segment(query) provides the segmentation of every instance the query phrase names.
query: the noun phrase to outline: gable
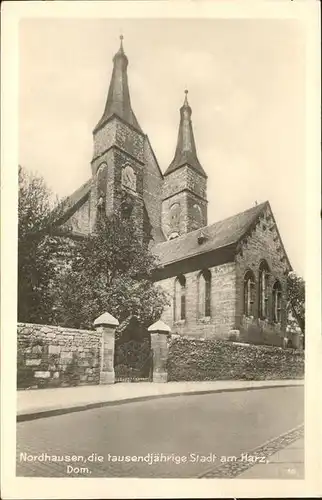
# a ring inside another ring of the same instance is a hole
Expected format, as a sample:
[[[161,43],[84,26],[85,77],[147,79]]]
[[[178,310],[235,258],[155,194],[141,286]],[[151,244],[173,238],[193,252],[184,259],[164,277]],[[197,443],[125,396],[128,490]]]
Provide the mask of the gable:
[[[245,233],[238,243],[236,250],[239,258],[250,261],[252,266],[257,268],[260,261],[264,259],[268,262],[270,268],[276,271],[276,274],[286,274],[291,271],[292,267],[289,260],[277,226],[276,222],[269,203],[267,204]]]

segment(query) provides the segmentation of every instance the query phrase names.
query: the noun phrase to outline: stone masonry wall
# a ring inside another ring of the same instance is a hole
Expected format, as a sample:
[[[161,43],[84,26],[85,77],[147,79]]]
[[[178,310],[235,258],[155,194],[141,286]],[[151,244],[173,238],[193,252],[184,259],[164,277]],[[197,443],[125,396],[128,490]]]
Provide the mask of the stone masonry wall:
[[[167,236],[173,232],[177,232],[181,235],[207,225],[207,220],[206,179],[187,166],[178,169],[168,175],[164,179],[162,197],[163,197],[162,208],[162,227],[164,232]],[[179,227],[173,227],[173,221],[170,214],[171,206],[177,202],[180,206],[180,216],[176,225]]]
[[[163,179],[150,145],[148,139],[146,139],[144,145],[145,157],[145,161],[143,181],[143,197],[149,220],[149,221],[153,228],[160,230],[161,228],[161,209],[162,189]]]
[[[96,160],[108,149],[115,143],[116,134],[116,130],[115,119],[109,122],[96,132],[94,136],[94,147],[93,154],[92,171],[94,175],[98,168],[98,162],[94,160]]]
[[[179,168],[165,177],[163,189],[163,199],[165,199],[180,191],[184,189],[189,189],[201,198],[206,199],[207,196],[206,191],[206,186],[207,182],[205,178],[196,173],[194,170],[187,166],[182,166],[184,167]]]
[[[180,235],[187,233],[188,220],[187,203],[187,193],[183,191],[167,199],[162,202],[162,228],[164,233],[167,238],[174,232],[178,233]],[[177,216],[173,219],[171,211],[173,205],[178,206],[178,212]]]
[[[144,162],[144,136],[117,118],[114,117],[100,129],[95,133],[94,137],[93,168],[93,173],[95,173],[97,169],[95,161],[111,147],[116,146],[127,152],[142,162]]]
[[[81,384],[99,384],[100,358],[100,334],[95,331],[72,329],[64,327],[22,323],[18,323],[17,330],[17,382],[18,388],[71,386]]]
[[[253,229],[251,233],[242,243],[240,250],[236,258],[236,329],[240,329],[240,339],[247,342],[258,343],[263,343],[281,346],[286,333],[286,305],[288,265],[281,241],[276,229],[276,225],[271,212],[268,207],[266,212]],[[268,318],[264,320],[259,318],[259,270],[260,262],[265,258],[270,270],[268,284]],[[249,269],[253,271],[255,278],[255,290],[254,317],[245,317],[243,309],[244,305],[244,279],[245,273]],[[272,288],[276,279],[280,281],[282,288],[282,315],[281,324],[273,323],[272,306]]]
[[[228,263],[210,268],[212,278],[211,285],[211,317],[199,317],[198,296],[198,281],[200,272],[196,271],[185,274],[186,282],[186,319],[175,322],[174,318],[173,299],[171,305],[164,312],[162,316],[162,320],[171,327],[172,333],[194,338],[212,338],[225,339],[229,337],[229,331],[234,328],[236,294],[235,263]],[[169,294],[172,298],[174,295],[174,289],[175,277],[171,277],[158,282]]]

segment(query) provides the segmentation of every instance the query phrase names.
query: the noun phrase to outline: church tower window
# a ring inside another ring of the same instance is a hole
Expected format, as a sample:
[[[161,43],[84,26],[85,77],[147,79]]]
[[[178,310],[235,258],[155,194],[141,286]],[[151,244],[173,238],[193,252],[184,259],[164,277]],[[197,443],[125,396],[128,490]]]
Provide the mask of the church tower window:
[[[101,163],[97,171],[96,178],[98,195],[98,199],[101,197],[105,198],[106,191],[107,177],[107,165],[104,161],[103,163]]]
[[[192,208],[192,218],[193,222],[197,229],[203,226],[202,215],[202,211],[200,206],[198,205],[200,204],[194,204]]]
[[[125,165],[122,170],[122,186],[129,189],[133,191],[136,191],[136,174],[132,167],[129,165]]]
[[[272,317],[273,315],[273,320],[276,324],[281,322],[281,312],[282,292],[281,285],[279,281],[276,281],[273,287],[272,300],[273,312]]]
[[[254,275],[252,271],[247,271],[244,278],[244,314],[249,317],[254,315],[254,309],[255,289],[255,280]]]
[[[266,261],[262,261],[260,265],[259,274],[259,302],[260,318],[265,320],[268,316],[268,293],[269,273],[269,269],[268,265]]]
[[[205,270],[200,273],[199,277],[198,288],[198,295],[199,317],[211,317],[211,273],[209,270]]]
[[[185,320],[186,316],[186,280],[183,275],[176,278],[175,282],[174,301],[174,320],[176,321]]]
[[[100,164],[96,174],[97,197],[97,222],[101,220],[105,214],[106,202],[107,175],[107,164],[104,162]]]

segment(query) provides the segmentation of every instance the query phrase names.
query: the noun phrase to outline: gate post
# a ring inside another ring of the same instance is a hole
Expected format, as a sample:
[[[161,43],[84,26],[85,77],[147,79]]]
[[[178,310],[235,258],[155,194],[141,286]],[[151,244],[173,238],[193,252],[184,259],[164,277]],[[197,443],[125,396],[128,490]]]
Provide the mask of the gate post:
[[[115,329],[119,324],[118,320],[108,313],[106,311],[94,321],[94,326],[97,332],[101,333],[100,361],[100,384],[114,384],[115,380],[114,363],[115,335]]]
[[[148,329],[151,335],[151,347],[153,351],[153,382],[167,382],[167,366],[168,352],[167,337],[171,331],[170,327],[161,321],[157,321],[157,322],[150,326]]]

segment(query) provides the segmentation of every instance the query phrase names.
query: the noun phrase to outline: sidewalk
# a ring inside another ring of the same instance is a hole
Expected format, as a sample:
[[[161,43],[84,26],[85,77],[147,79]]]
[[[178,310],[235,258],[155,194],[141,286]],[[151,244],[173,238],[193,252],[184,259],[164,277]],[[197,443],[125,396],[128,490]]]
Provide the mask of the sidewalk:
[[[22,390],[17,392],[17,421],[29,420],[110,405],[123,404],[135,401],[141,401],[155,398],[176,396],[188,394],[201,394],[231,391],[235,391],[298,385],[304,385],[304,380],[268,380],[264,381],[218,381],[153,383],[149,382],[129,383],[120,383],[112,385],[101,385],[31,390]]]
[[[238,479],[304,479],[304,437],[302,437],[269,457],[267,464],[257,464],[238,476]]]

